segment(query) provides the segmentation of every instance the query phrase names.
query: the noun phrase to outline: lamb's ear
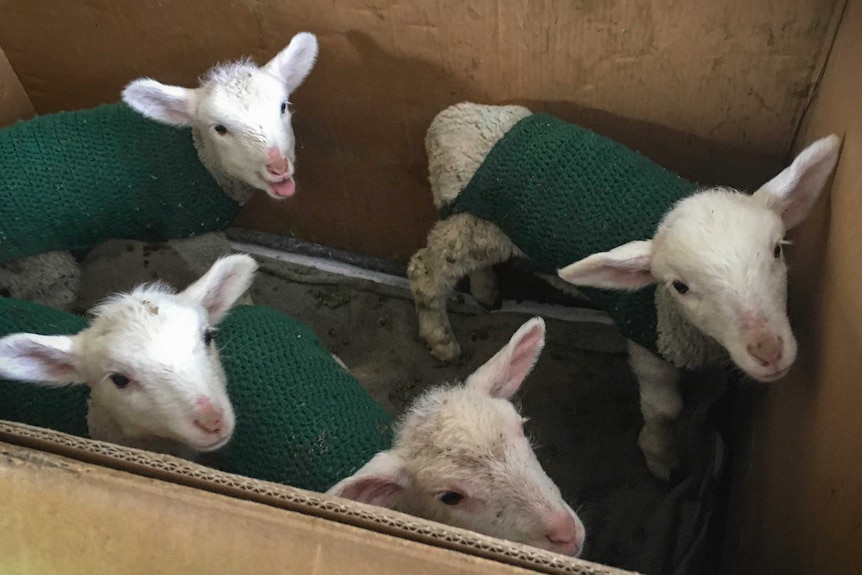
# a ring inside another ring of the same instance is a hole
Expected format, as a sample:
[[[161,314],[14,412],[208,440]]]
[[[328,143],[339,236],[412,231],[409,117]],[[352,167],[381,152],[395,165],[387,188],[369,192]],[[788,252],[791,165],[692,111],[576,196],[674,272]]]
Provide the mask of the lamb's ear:
[[[488,361],[467,378],[465,385],[479,389],[494,397],[508,399],[514,395],[534,366],[543,348],[545,341],[545,324],[543,319],[538,316],[528,321],[518,329],[507,344]]]
[[[651,272],[651,241],[635,241],[624,244],[607,252],[596,253],[558,270],[558,275],[564,280],[577,286],[611,289],[639,289],[654,283],[655,279]]]
[[[841,141],[839,137],[833,134],[818,140],[806,147],[796,158],[793,163],[755,192],[754,197],[761,200],[781,217],[787,229],[793,228],[805,219],[818,198],[837,162],[839,156]]]
[[[328,490],[327,494],[378,506],[389,507],[393,502],[409,485],[409,477],[400,458],[389,451],[385,451],[377,454],[367,463],[350,477],[344,479]]]
[[[294,36],[288,46],[281,51],[262,68],[266,71],[278,77],[285,83],[286,91],[290,93],[300,86],[311,71],[315,63],[318,53],[318,43],[315,35],[308,32],[301,32]]]
[[[217,324],[241,296],[245,293],[252,283],[258,264],[252,257],[241,254],[236,254],[221,258],[213,264],[207,273],[178,295],[179,297],[193,301],[201,305],[206,309],[212,326]]]
[[[130,83],[122,92],[122,98],[125,103],[138,112],[148,118],[167,124],[177,126],[185,126],[190,125],[196,104],[196,90],[175,86],[165,85],[155,80],[147,78],[141,78]]]
[[[73,336],[48,336],[23,333],[9,335],[0,339],[0,378],[29,382],[51,386],[67,385],[71,383],[84,383],[85,379],[78,369],[78,360],[73,348]]]

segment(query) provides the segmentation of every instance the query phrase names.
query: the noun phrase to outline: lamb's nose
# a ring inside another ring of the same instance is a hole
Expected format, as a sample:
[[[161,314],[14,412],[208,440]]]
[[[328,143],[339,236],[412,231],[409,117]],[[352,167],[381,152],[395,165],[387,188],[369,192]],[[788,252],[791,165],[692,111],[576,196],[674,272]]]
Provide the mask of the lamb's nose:
[[[216,434],[221,432],[223,425],[223,415],[220,410],[216,408],[208,398],[204,397],[200,397],[196,400],[197,412],[194,422],[197,427],[208,433]]]
[[[285,175],[288,171],[288,161],[283,158],[275,161],[271,161],[266,164],[267,170],[270,174],[277,176],[281,176]]]
[[[748,344],[746,348],[749,354],[757,360],[762,366],[766,367],[777,363],[781,360],[783,353],[783,339],[779,336],[777,337],[770,334],[763,334],[754,341]]]
[[[584,534],[570,513],[566,512],[560,512],[551,517],[545,525],[546,531],[546,538],[553,544],[562,548],[563,552],[569,555],[573,555],[579,551],[584,539]]]

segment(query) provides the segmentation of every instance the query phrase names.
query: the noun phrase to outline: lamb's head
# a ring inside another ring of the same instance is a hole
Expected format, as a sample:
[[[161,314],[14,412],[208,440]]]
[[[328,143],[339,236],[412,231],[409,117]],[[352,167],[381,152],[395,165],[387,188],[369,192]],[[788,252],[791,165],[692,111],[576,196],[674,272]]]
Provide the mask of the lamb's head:
[[[165,85],[149,78],[141,78],[130,83],[123,91],[123,101],[146,117],[172,125],[193,127],[201,149],[200,154],[204,163],[217,177],[222,174],[265,192],[279,200],[295,194],[295,138],[291,122],[290,95],[305,79],[314,65],[318,51],[317,37],[305,31],[294,36],[288,46],[261,68],[248,60],[219,65],[210,70],[196,89]]]
[[[558,488],[541,467],[523,430],[524,421],[510,400],[532,368],[544,344],[545,325],[541,318],[534,318],[519,329],[508,344],[461,385],[446,385],[430,390],[415,402],[400,422],[394,448],[378,454],[352,476],[336,484],[328,493],[363,502],[390,507],[450,525],[571,555],[579,555],[585,538],[585,529],[577,515],[563,499]]]
[[[833,135],[817,141],[801,152],[791,165],[750,196],[728,188],[714,188],[701,191],[679,202],[662,220],[652,240],[631,242],[608,252],[594,254],[559,271],[560,278],[576,285],[615,289],[638,289],[652,283],[671,296],[665,300],[679,306],[683,316],[700,331],[724,347],[735,364],[751,377],[760,381],[772,381],[785,375],[795,361],[797,346],[787,315],[787,270],[784,258],[785,232],[805,220],[837,162],[840,139]]]
[[[159,284],[141,286],[129,293],[113,296],[95,308],[90,326],[74,336],[49,336],[30,334],[13,334],[0,339],[0,377],[57,386],[73,383],[87,384],[91,389],[90,418],[97,409],[100,422],[109,422],[112,437],[104,438],[93,432],[94,439],[115,439],[114,434],[134,440],[159,438],[175,441],[195,451],[210,451],[226,445],[234,431],[235,415],[226,388],[226,379],[213,338],[215,326],[250,285],[257,266],[253,259],[244,255],[233,255],[218,260],[206,274],[179,294]]]

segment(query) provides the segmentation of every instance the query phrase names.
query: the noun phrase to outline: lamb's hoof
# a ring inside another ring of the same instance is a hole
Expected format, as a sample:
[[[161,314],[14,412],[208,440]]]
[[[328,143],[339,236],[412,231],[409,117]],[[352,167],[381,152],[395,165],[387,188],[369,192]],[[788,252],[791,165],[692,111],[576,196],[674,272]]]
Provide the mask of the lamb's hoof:
[[[678,466],[678,457],[674,448],[672,430],[669,425],[648,425],[641,430],[638,443],[644,455],[646,464],[649,470],[655,477],[667,481],[670,477],[671,471]]]
[[[645,461],[648,469],[653,476],[664,481],[669,480],[671,472],[676,465],[671,461],[663,459],[653,459],[645,454],[646,458]]]
[[[454,361],[460,357],[461,352],[460,345],[453,338],[447,342],[440,344],[430,346],[431,355],[440,361],[448,363]]]

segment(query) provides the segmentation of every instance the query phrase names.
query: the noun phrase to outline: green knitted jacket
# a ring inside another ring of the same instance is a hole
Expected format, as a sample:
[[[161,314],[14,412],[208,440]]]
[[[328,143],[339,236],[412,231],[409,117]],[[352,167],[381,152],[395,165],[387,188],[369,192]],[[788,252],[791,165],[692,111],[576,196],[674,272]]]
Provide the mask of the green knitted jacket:
[[[452,203],[440,210],[442,219],[465,211],[495,224],[529,257],[528,265],[537,272],[555,275],[557,270],[594,253],[607,251],[630,241],[650,239],[664,215],[676,201],[693,193],[697,186],[662,168],[642,155],[591,131],[544,114],[533,114],[519,121],[491,150],[466,187]],[[578,288],[611,316],[625,337],[657,353],[655,287],[634,291]]]
[[[199,160],[189,131],[166,126],[145,118],[121,103],[79,111],[56,113],[17,123],[0,131],[0,262],[47,251],[86,249],[107,238],[163,241],[226,228],[239,213],[239,206],[225,194]]]
[[[391,421],[380,405],[366,393],[356,379],[337,364],[310,328],[285,314],[264,306],[239,306],[220,323],[216,338],[221,342],[221,357],[228,379],[228,391],[236,413],[236,428],[230,443],[220,450],[201,455],[200,462],[224,471],[322,492],[354,472],[380,451],[389,448],[392,440]],[[88,390],[86,386],[48,388],[17,382],[0,380],[0,418],[48,428],[84,437],[88,437],[86,419]],[[20,300],[0,298],[0,336],[16,332],[32,332],[50,335],[75,333],[87,326],[81,317]]]

